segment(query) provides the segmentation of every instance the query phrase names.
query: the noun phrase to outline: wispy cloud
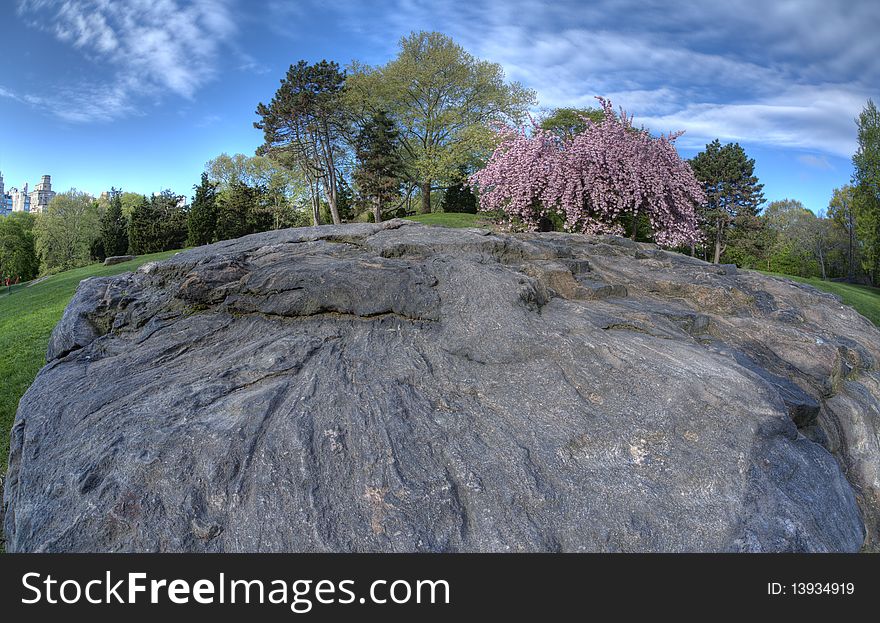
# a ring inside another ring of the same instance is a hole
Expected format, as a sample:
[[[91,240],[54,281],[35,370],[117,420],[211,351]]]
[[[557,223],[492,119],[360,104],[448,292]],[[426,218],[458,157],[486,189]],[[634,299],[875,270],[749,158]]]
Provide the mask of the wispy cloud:
[[[396,0],[384,4],[384,20],[366,19],[374,7],[354,0],[337,0],[338,18],[353,31],[371,38],[377,46],[392,47],[398,36],[415,29],[443,30],[478,56],[501,63],[509,77],[537,90],[542,107],[595,105],[594,95],[606,95],[636,115],[636,121],[656,131],[687,130],[679,144],[702,145],[715,138],[782,147],[796,147],[834,155],[850,155],[856,147],[853,119],[869,97],[880,96],[880,58],[877,54],[876,33],[880,18],[873,0],[806,0],[778,2],[759,0],[730,0],[720,3],[697,0],[595,0],[589,3],[577,0],[439,1],[429,5],[411,0]]]
[[[66,120],[80,122],[112,119],[139,112],[138,101],[144,94],[167,93],[191,99],[201,87],[215,78],[221,49],[237,30],[227,0],[195,0],[188,2],[173,0],[130,0],[126,2],[103,0],[67,0],[60,2],[45,0],[21,0],[18,14],[85,56],[103,69],[104,80],[89,84],[75,83],[61,84],[57,92],[20,95],[19,99],[41,107]]]
[[[798,157],[798,161],[809,167],[822,170],[833,170],[834,166],[828,161],[827,157],[823,156],[818,156],[810,154],[805,154]]]
[[[217,123],[222,120],[222,116],[215,114],[209,114],[202,117],[195,125],[199,128],[203,128],[208,127]]]

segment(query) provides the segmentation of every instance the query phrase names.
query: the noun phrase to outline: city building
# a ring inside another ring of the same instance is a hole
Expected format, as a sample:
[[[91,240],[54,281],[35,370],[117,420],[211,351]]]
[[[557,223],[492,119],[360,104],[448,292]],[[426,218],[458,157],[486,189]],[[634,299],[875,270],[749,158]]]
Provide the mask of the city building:
[[[51,177],[48,175],[43,175],[40,183],[37,184],[29,196],[30,200],[30,211],[36,213],[42,213],[46,211],[51,200],[55,197],[56,193],[51,189]]]
[[[12,199],[12,211],[17,212],[30,212],[30,197],[28,193],[28,184],[25,182],[23,190],[19,191],[20,190],[14,187],[10,189],[10,195]]]
[[[12,202],[11,197],[6,194],[5,189],[4,180],[1,171],[0,174],[0,216],[5,216],[12,212]]]
[[[46,211],[50,202],[56,195],[51,186],[51,176],[47,175],[42,176],[41,180],[30,193],[26,182],[22,190],[12,187],[6,189],[2,173],[0,171],[0,215],[4,216],[12,212],[27,212],[42,213]]]

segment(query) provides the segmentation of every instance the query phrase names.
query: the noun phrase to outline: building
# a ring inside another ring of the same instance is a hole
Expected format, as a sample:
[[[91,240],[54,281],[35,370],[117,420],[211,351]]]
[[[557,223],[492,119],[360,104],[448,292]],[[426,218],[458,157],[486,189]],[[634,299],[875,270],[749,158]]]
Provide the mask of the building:
[[[11,197],[8,196],[5,191],[4,178],[3,180],[2,172],[0,172],[0,216],[5,216],[12,212],[12,206]]]
[[[10,189],[10,194],[12,202],[12,211],[17,212],[30,212],[30,197],[28,193],[28,185],[26,182],[22,191],[14,187]]]
[[[27,212],[42,213],[46,211],[50,202],[56,195],[51,186],[51,176],[47,175],[42,176],[41,180],[30,193],[26,182],[22,190],[12,187],[6,190],[2,174],[0,172],[0,215],[6,215],[12,212]]]
[[[37,184],[29,196],[30,202],[30,211],[36,213],[42,213],[46,211],[51,200],[55,197],[56,193],[51,189],[51,177],[48,175],[43,175],[40,183]],[[25,194],[27,194],[27,186],[25,186]]]
[[[12,197],[9,198],[9,202],[7,205],[6,198],[6,188],[3,184],[3,171],[0,171],[0,216],[5,216],[11,212],[12,212]]]

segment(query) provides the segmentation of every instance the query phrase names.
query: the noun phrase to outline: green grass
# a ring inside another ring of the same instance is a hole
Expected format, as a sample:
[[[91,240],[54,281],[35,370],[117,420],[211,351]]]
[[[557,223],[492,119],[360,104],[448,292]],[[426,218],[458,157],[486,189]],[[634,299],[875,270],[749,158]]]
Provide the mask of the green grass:
[[[880,328],[880,288],[828,281],[824,281],[818,278],[805,278],[763,271],[758,271],[768,275],[784,278],[814,286],[818,289],[838,295],[842,299],[843,303],[852,307]]]
[[[132,270],[149,261],[164,259],[173,255],[176,251],[141,256],[129,262],[107,267],[98,264],[59,273],[29,287],[25,283],[9,289],[0,287],[0,475],[5,474],[8,459],[9,435],[19,400],[44,364],[49,337],[80,281],[88,277],[110,275]]]
[[[481,215],[465,213],[433,213],[429,214],[423,214],[407,217],[405,219],[416,221],[427,225],[457,228],[482,227],[491,227],[491,222]]]

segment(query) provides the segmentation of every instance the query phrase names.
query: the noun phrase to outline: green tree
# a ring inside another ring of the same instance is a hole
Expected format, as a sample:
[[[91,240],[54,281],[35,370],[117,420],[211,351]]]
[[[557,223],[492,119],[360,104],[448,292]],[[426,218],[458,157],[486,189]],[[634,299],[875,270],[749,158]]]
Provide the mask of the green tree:
[[[769,270],[806,277],[815,276],[827,277],[826,262],[831,240],[828,219],[819,218],[799,201],[790,198],[771,202],[764,211],[764,217],[774,237],[770,250]]]
[[[735,142],[722,146],[717,138],[690,161],[692,167],[706,194],[707,200],[698,210],[701,226],[710,245],[714,246],[713,261],[718,264],[725,247],[727,230],[736,217],[742,214],[758,215],[759,207],[764,201],[763,184],[758,184],[758,179],[754,174],[754,160],[749,158],[741,146]]]
[[[774,235],[767,225],[767,220],[763,217],[750,214],[739,214],[732,222],[728,231],[726,246],[722,258],[725,263],[733,263],[742,268],[755,268],[768,269],[768,255],[773,241]]]
[[[462,181],[447,188],[444,192],[440,207],[442,212],[461,213],[477,213],[478,209],[478,201],[469,185]],[[468,176],[469,172],[463,165],[460,169],[460,175],[462,180],[466,180]]]
[[[90,260],[91,244],[100,228],[100,210],[93,196],[70,188],[67,192],[57,194],[49,204],[44,214],[38,215],[34,229],[36,250],[40,258],[42,271],[64,270],[88,264]]]
[[[122,213],[127,219],[130,218],[134,208],[140,205],[143,195],[133,192],[121,192],[120,199],[122,206]]]
[[[870,275],[873,282],[877,283],[880,272],[880,112],[870,98],[856,121],[858,129],[858,149],[853,158],[854,171],[851,182],[855,188],[854,197],[854,209],[857,235],[863,247],[862,266]]]
[[[30,213],[22,212],[15,212],[5,217],[0,217],[0,278],[8,277],[12,279],[30,280],[37,276],[39,269],[39,259],[36,251],[34,233],[36,217]]]
[[[231,184],[227,194],[218,203],[218,209],[216,229],[216,239],[221,240],[227,240],[240,237],[251,232],[252,213],[257,205],[257,190],[241,182],[236,181]]]
[[[170,190],[163,190],[158,195],[154,195],[150,200],[154,207],[154,212],[159,221],[157,229],[159,240],[159,251],[179,249],[185,246],[188,234],[187,221],[187,207],[185,203],[185,197],[177,194]]]
[[[209,180],[207,173],[202,172],[201,181],[199,185],[194,186],[195,194],[189,211],[187,215],[188,244],[195,246],[209,244],[215,241],[217,221],[217,184]]]
[[[539,127],[552,132],[564,140],[568,140],[581,133],[587,128],[588,120],[597,123],[604,119],[604,111],[600,108],[563,108],[555,109],[540,120]]]
[[[134,208],[129,223],[129,236],[130,250],[136,254],[145,254],[182,248],[185,244],[188,235],[187,222],[187,211],[183,205],[184,197],[176,194],[169,190],[165,190],[148,198],[143,195],[139,205]]]
[[[845,243],[845,267],[846,276],[851,280],[855,278],[858,256],[858,242],[856,228],[855,197],[855,189],[850,184],[834,190],[828,209],[828,216],[837,228],[842,232]]]
[[[159,217],[154,205],[146,196],[142,196],[140,203],[133,208],[129,221],[129,240],[131,252],[135,254],[144,254],[156,252],[161,250]]]
[[[231,184],[236,181],[261,190],[261,199],[259,211],[266,213],[271,222],[267,229],[279,229],[283,227],[301,226],[307,222],[303,208],[310,200],[308,187],[302,177],[297,173],[295,164],[281,162],[283,154],[277,154],[272,158],[264,156],[247,156],[243,154],[230,155],[223,153],[205,164],[209,179],[217,185],[217,200],[226,195]],[[344,213],[344,198],[337,189],[337,208],[341,219]],[[338,177],[340,184],[344,181],[342,177]]]
[[[374,222],[381,222],[383,209],[399,195],[403,165],[398,149],[398,134],[393,122],[383,111],[379,111],[368,120],[358,135],[356,142],[356,151],[357,165],[353,174],[359,197],[359,202],[369,206],[372,211]]]
[[[518,83],[507,83],[500,65],[475,58],[446,35],[435,32],[418,32],[401,39],[399,55],[385,66],[374,68],[355,64],[350,69],[347,81],[349,107],[359,117],[386,110],[399,130],[407,180],[420,188],[422,214],[431,212],[431,191],[436,188],[445,188],[461,181],[459,177],[462,165],[471,165],[491,152],[497,139],[490,126],[497,122],[519,122],[529,106],[535,103],[535,94]]]
[[[336,63],[323,60],[310,66],[305,60],[291,66],[269,105],[259,103],[256,110],[261,119],[253,125],[264,132],[264,142],[258,150],[258,155],[270,156],[281,162],[289,162],[295,165],[307,182],[311,198],[314,224],[320,224],[320,204],[322,196],[327,201],[334,225],[341,223],[337,205],[337,193],[340,178],[339,161],[344,150],[349,121],[341,101],[346,79]]]
[[[112,188],[110,192],[109,201],[101,220],[100,237],[104,256],[117,256],[126,254],[129,246],[128,235],[128,223],[122,211],[121,191]]]

